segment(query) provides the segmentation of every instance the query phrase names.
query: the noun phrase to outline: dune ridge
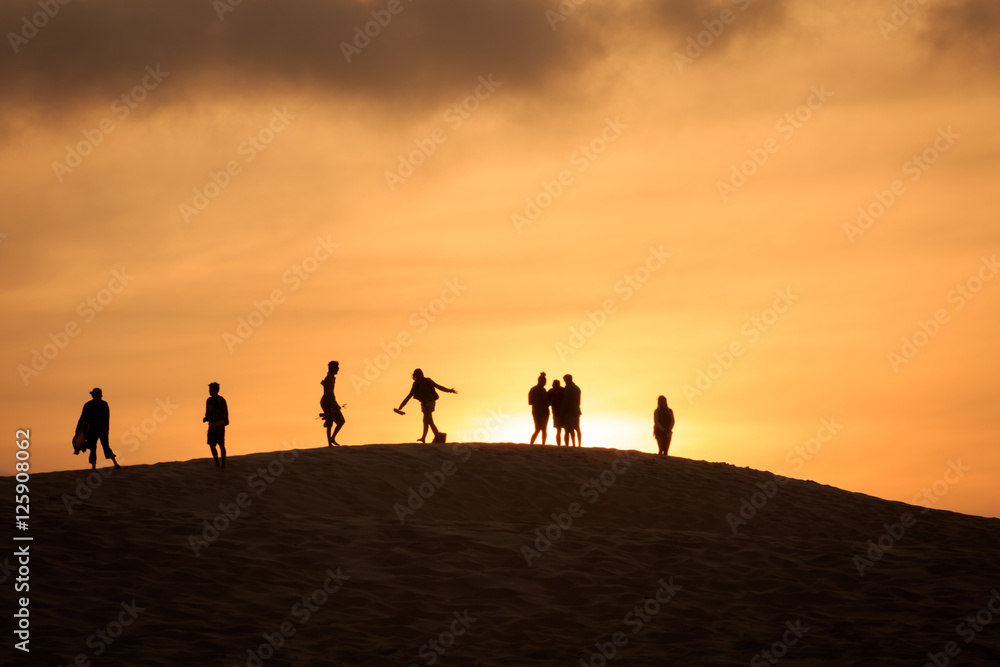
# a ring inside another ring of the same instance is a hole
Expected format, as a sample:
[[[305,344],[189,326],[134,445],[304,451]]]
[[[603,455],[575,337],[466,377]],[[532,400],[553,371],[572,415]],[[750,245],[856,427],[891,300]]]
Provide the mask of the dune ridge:
[[[1000,520],[917,507],[746,468],[615,449],[461,443],[444,445],[400,444],[311,449],[232,456],[224,473],[205,459],[129,467],[122,471],[70,471],[32,475],[31,569],[32,664],[156,665],[605,665],[925,665],[938,653],[952,664],[1000,665],[1000,625],[989,607],[1000,582]],[[13,478],[2,479],[4,494],[13,493]],[[10,650],[13,665],[27,656]]]

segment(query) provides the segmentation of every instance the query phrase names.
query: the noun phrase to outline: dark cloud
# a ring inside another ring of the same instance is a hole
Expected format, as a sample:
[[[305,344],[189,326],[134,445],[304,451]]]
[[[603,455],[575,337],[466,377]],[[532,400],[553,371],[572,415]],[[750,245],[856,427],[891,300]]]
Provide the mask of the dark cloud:
[[[600,42],[581,17],[577,27],[553,31],[543,15],[547,5],[534,0],[399,0],[400,14],[386,13],[387,2],[310,0],[244,0],[220,19],[215,8],[228,0],[111,0],[58,4],[57,0],[45,0],[60,9],[15,55],[8,34],[0,62],[0,87],[36,101],[48,102],[92,96],[107,99],[136,84],[147,65],[160,65],[178,81],[209,80],[223,92],[248,92],[277,85],[314,86],[318,91],[371,98],[433,98],[456,88],[467,89],[478,76],[492,73],[525,87],[539,86],[552,78],[577,73],[603,51]],[[17,0],[0,4],[0,26],[16,35],[23,26],[23,17],[40,11],[37,3]],[[391,20],[375,37],[357,37],[356,28],[376,30],[372,10]],[[364,47],[347,62],[340,43],[357,40]]]
[[[550,16],[562,6],[556,0],[398,0],[401,11],[394,15],[384,12],[390,0],[244,0],[233,7],[234,0],[73,0],[62,6],[58,0],[40,0],[59,11],[25,43],[11,44],[11,35],[21,32],[25,19],[40,12],[39,0],[8,0],[0,4],[0,26],[5,32],[7,44],[0,48],[0,83],[7,101],[70,106],[86,98],[105,101],[136,85],[149,64],[171,72],[173,93],[203,94],[210,89],[222,94],[251,94],[277,87],[314,87],[317,92],[377,101],[433,102],[471,87],[478,76],[492,73],[510,88],[528,90],[572,85],[590,64],[604,56],[623,25],[637,26],[681,40],[728,6],[738,13],[743,24],[774,24],[765,19],[783,6],[783,0],[752,0],[744,13],[737,2],[710,0],[662,0],[656,3],[583,2],[554,27]],[[392,20],[374,37],[357,37],[357,28],[374,30],[372,11]],[[347,61],[340,45],[357,39],[362,48]],[[562,0],[563,7],[574,7],[572,0]]]
[[[962,58],[974,66],[987,68],[997,71],[1000,60],[1000,4],[995,0],[961,0],[945,4],[926,6],[927,14],[922,37],[934,50],[937,54]]]

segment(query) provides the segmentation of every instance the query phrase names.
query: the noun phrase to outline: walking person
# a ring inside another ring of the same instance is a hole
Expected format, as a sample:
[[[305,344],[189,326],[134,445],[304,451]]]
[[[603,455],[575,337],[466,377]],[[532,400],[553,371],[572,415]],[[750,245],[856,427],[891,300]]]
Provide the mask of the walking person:
[[[228,406],[226,401],[219,393],[220,386],[218,382],[213,382],[208,385],[210,395],[206,401],[205,415],[203,421],[208,423],[207,443],[210,447],[216,468],[226,469],[225,429],[229,422]],[[221,467],[219,454],[217,447],[221,452]]]
[[[548,395],[545,388],[546,382],[546,376],[545,372],[541,372],[538,378],[536,385],[532,387],[528,394],[528,402],[531,407],[532,415],[534,423],[534,431],[530,439],[530,445],[533,445],[540,432],[541,435],[541,443],[544,447],[547,437],[547,429],[549,418],[549,408]]]
[[[93,398],[84,405],[75,432],[85,434],[84,447],[75,453],[90,449],[89,459],[92,469],[96,469],[96,449],[97,441],[100,440],[105,458],[112,460],[115,468],[120,469],[116,456],[109,446],[110,411],[107,402],[103,400],[103,394],[101,388],[95,388],[89,393]]]
[[[556,441],[558,447],[562,445],[564,427],[562,411],[563,403],[563,398],[565,389],[561,386],[560,381],[556,378],[547,393],[548,403],[551,409],[552,419],[553,426],[556,432]]]
[[[657,407],[654,412],[654,430],[653,434],[658,446],[658,453],[667,456],[672,437],[672,431],[675,424],[675,420],[673,412],[668,406],[666,397],[661,395],[657,400]]]
[[[324,420],[326,430],[328,446],[341,446],[336,440],[336,437],[346,422],[342,412],[342,407],[338,403],[335,397],[335,382],[336,376],[339,371],[339,361],[329,361],[328,366],[328,373],[321,382],[324,392],[320,402],[322,411],[321,416]]]
[[[410,391],[395,411],[399,414],[403,414],[402,409],[412,397],[420,402],[423,416],[423,431],[419,442],[425,443],[428,427],[432,430],[434,436],[433,443],[443,443],[446,439],[446,433],[441,433],[433,421],[433,414],[438,396],[436,389],[449,393],[457,393],[456,389],[443,387],[424,375],[420,368],[414,370],[412,375],[413,383]]]
[[[582,393],[580,387],[573,382],[573,376],[567,373],[563,378],[565,385],[565,390],[562,403],[563,413],[563,423],[566,433],[565,441],[571,446],[582,447],[582,435],[580,429],[580,422]]]

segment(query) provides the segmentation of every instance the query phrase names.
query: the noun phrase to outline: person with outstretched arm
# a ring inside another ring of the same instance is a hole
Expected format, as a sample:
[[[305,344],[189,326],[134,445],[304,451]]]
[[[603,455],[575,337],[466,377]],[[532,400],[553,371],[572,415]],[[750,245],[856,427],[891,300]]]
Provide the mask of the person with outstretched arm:
[[[434,434],[434,442],[445,442],[446,434],[439,431],[433,420],[433,414],[438,396],[436,389],[448,393],[457,393],[456,389],[443,387],[424,375],[420,368],[414,370],[412,375],[413,383],[410,391],[395,411],[399,414],[403,414],[402,409],[412,397],[420,402],[423,415],[423,431],[419,442],[425,443],[428,427]]]

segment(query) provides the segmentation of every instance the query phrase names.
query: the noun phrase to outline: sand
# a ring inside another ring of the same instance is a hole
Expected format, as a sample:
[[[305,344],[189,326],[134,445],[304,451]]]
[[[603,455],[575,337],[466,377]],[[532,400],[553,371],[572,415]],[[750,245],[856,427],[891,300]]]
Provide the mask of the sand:
[[[224,473],[205,459],[90,473],[85,470],[31,476],[30,655],[4,647],[4,664],[61,665],[606,665],[854,665],[1000,665],[1000,552],[1000,520],[916,507],[745,468],[613,449],[504,444],[442,445],[400,444],[298,450],[231,457]],[[13,608],[12,574],[4,574],[5,619]],[[0,484],[5,499],[13,496],[11,477]]]

